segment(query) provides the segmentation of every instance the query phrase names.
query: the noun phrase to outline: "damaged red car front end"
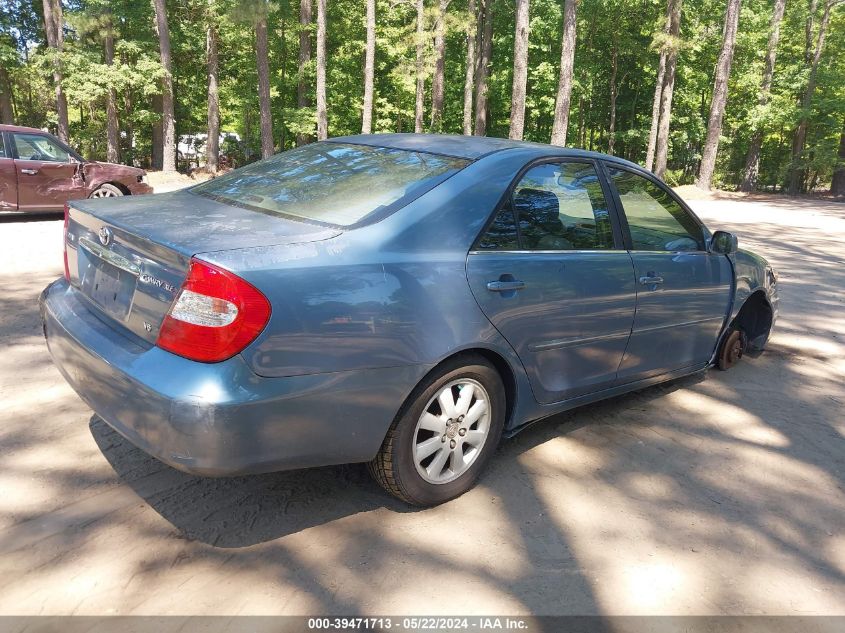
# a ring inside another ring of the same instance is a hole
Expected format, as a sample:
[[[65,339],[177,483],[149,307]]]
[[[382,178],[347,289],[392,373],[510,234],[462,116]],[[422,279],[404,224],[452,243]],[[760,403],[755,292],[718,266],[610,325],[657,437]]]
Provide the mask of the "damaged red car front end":
[[[119,183],[128,190],[129,195],[140,195],[152,193],[152,188],[146,181],[146,172],[142,169],[125,165],[93,161],[88,161],[81,166],[87,190],[90,192],[88,197],[104,184],[109,183]]]
[[[72,149],[50,134],[38,129],[6,125],[0,125],[0,211],[17,212],[60,211],[67,201],[94,197],[115,197],[127,195],[140,195],[152,193],[152,188],[145,182],[146,172],[142,169],[124,165],[94,161],[87,161]]]

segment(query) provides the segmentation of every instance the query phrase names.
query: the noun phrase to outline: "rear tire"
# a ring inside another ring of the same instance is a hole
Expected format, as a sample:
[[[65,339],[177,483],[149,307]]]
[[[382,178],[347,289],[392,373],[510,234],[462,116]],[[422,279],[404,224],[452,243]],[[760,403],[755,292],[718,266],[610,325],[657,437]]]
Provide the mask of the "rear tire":
[[[114,185],[108,183],[104,183],[90,194],[89,198],[104,198],[125,196],[124,195],[123,191]]]
[[[434,506],[461,495],[473,487],[498,445],[505,421],[506,402],[503,383],[496,369],[481,356],[458,356],[446,363],[420,384],[408,398],[390,428],[378,454],[368,465],[369,472],[380,485],[393,495],[410,504],[420,506]]]

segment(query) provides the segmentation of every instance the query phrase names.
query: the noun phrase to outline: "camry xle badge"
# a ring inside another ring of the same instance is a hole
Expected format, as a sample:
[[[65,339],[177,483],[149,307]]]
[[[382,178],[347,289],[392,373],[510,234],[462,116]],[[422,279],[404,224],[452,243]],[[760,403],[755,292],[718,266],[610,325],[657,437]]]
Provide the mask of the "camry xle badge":
[[[162,288],[171,293],[175,293],[176,289],[173,285],[167,282],[157,278],[147,273],[141,273],[139,276],[139,281],[145,284],[149,284],[159,288]]]
[[[108,227],[104,226],[99,229],[98,233],[98,237],[100,242],[103,246],[107,246],[111,242],[112,236],[111,230]]]

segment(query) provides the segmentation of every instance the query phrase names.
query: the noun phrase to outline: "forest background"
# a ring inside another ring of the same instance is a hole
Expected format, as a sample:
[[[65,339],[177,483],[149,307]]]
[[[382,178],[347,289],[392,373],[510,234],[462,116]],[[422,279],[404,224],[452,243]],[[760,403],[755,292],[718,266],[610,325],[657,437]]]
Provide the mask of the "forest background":
[[[167,170],[190,169],[192,161],[176,149],[207,133],[210,140],[194,162],[215,173],[222,159],[236,165],[322,138],[365,132],[436,132],[511,137],[612,153],[649,167],[672,185],[696,183],[703,188],[780,191],[792,194],[830,190],[834,195],[845,195],[845,3],[839,0],[238,0],[5,0],[0,8],[0,118],[2,122],[48,129],[89,157]],[[236,134],[217,147],[220,131]]]

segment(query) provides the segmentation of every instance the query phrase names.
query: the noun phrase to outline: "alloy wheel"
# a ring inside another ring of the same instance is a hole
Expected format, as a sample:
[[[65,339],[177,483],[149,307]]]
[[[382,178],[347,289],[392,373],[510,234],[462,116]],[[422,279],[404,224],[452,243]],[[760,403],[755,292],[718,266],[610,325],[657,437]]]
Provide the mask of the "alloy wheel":
[[[100,198],[119,197],[119,194],[114,192],[113,190],[102,187],[100,187],[91,194],[90,198]]]
[[[490,399],[484,387],[476,380],[465,378],[452,381],[442,387],[428,403],[418,421],[413,436],[413,448],[414,462],[418,473],[425,481],[435,484],[444,484],[455,480],[468,470],[480,454],[489,434],[491,417]]]

